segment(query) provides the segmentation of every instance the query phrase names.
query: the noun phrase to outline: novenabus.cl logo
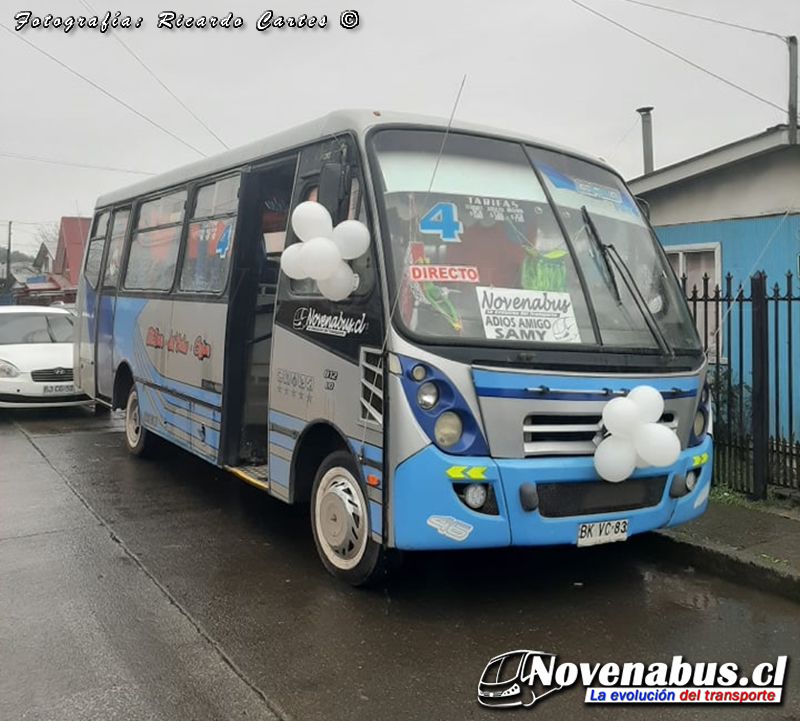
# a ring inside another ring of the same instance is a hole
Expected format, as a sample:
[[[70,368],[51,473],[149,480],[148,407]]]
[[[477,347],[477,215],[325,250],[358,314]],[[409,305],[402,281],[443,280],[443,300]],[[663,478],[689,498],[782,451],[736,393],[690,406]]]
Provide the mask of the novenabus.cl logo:
[[[557,663],[555,654],[526,650],[517,650],[494,656],[485,667],[478,685],[478,702],[484,706],[500,708],[529,707],[552,692],[578,684],[585,688],[584,703],[614,704],[643,703],[780,703],[788,664],[788,655],[778,656],[776,660],[757,664],[748,674],[734,662],[689,662],[681,656],[673,656],[669,663],[662,661],[651,662]]]
[[[552,668],[557,655],[527,650],[516,650],[499,655],[491,659],[485,668],[478,685],[478,702],[484,706],[497,708],[528,707],[547,695],[564,687],[556,681],[545,686],[540,677],[546,676],[546,668]]]

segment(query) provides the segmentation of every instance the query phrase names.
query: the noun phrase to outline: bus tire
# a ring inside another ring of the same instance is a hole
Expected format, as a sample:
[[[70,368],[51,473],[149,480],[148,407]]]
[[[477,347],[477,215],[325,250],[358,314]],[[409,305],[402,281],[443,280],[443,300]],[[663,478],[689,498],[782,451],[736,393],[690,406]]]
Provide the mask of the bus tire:
[[[126,446],[129,452],[138,457],[146,457],[152,449],[153,443],[152,434],[144,428],[141,422],[141,415],[136,384],[133,383],[129,392],[125,410],[124,433]]]
[[[310,506],[312,530],[316,547],[323,564],[331,575],[353,586],[364,586],[372,584],[385,576],[388,570],[386,549],[371,538],[368,501],[360,478],[361,474],[352,455],[345,451],[337,451],[327,456],[318,469],[312,489]]]

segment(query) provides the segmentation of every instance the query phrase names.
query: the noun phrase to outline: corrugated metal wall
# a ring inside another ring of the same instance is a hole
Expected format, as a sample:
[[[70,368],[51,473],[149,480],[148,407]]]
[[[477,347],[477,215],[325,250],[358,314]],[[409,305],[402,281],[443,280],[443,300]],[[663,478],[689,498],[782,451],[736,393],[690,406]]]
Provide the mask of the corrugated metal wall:
[[[744,297],[750,297],[750,275],[757,271],[765,271],[770,289],[778,282],[781,297],[787,293],[787,272],[792,272],[791,293],[798,301],[792,303],[791,325],[788,316],[788,302],[770,303],[770,368],[771,374],[772,432],[787,437],[790,431],[800,436],[800,360],[795,361],[792,356],[800,356],[800,280],[798,262],[800,251],[800,214],[684,224],[656,228],[656,233],[664,248],[719,243],[721,277],[719,281],[724,294],[727,273],[733,275],[733,293],[737,292],[739,283],[744,284]],[[728,304],[722,304],[720,315],[727,314],[722,325],[722,354],[736,379],[741,378],[748,386],[752,380],[750,304],[736,305],[728,312]],[[791,421],[787,396],[790,372],[794,377]],[[711,318],[715,312],[714,304],[708,305]],[[697,307],[698,315],[702,314],[704,306],[701,302]]]

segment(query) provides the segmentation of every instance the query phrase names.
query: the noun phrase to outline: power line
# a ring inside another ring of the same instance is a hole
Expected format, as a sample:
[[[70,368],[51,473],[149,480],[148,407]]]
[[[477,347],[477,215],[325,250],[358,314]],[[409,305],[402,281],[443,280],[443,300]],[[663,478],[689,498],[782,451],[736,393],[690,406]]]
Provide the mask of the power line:
[[[759,101],[785,113],[787,109],[767,99],[762,97],[727,79],[701,66],[696,63],[635,31],[592,8],[576,0],[569,0],[570,2],[616,26],[653,46],[727,85],[734,88]]]
[[[648,3],[637,0],[621,0],[621,1],[682,16],[705,21],[723,26],[748,31],[754,33],[773,37],[785,42],[787,38],[779,34],[729,22],[705,16],[698,15],[691,13]]]
[[[100,170],[132,174],[153,176],[156,173],[126,169],[122,168],[79,163],[19,154],[4,151],[0,151],[0,157],[53,164],[74,167]]]
[[[209,133],[226,149],[230,147],[180,99],[148,66],[123,40],[117,32],[112,29],[111,34],[122,46],[151,76],[167,93]],[[90,13],[99,14],[84,0],[79,1],[88,9]]]
[[[607,156],[607,161],[609,162],[634,129],[639,123],[639,118],[637,117],[632,124],[616,144],[612,150]]]
[[[6,224],[11,221],[15,226],[23,225],[34,226],[38,226],[57,225],[60,223],[60,219],[58,220],[44,221],[23,221],[11,219],[0,219],[0,223]]]
[[[25,43],[38,52],[44,55],[63,68],[86,82],[99,91],[135,114],[144,120],[203,157],[207,157],[206,154],[139,111],[124,101],[118,98],[106,90],[96,83],[37,46],[24,37],[13,31],[0,21],[0,27],[18,40]]]

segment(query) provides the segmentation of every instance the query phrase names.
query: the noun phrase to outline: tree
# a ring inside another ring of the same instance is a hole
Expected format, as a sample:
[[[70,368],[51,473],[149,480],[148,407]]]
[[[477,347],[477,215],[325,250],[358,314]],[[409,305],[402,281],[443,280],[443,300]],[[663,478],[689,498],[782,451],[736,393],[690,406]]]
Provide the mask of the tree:
[[[59,235],[59,225],[56,223],[50,223],[46,224],[42,224],[37,226],[35,233],[35,238],[40,243],[45,243],[54,253],[57,246]]]
[[[11,258],[12,263],[30,263],[35,260],[35,256],[30,256],[20,251],[17,251],[12,249]],[[6,261],[6,256],[7,252],[6,248],[0,248],[0,265],[4,265]]]

